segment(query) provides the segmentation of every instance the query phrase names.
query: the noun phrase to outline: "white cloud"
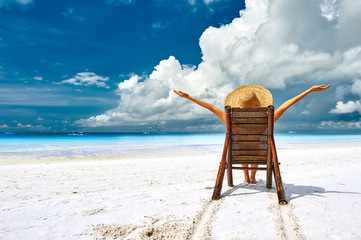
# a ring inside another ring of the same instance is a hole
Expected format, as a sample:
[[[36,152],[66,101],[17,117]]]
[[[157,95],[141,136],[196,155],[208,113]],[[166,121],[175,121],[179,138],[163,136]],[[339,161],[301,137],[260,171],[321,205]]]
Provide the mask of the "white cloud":
[[[29,128],[34,127],[30,124],[28,124],[24,125],[20,123],[18,123],[17,126],[17,128]]]
[[[339,81],[350,82],[356,78],[361,78],[361,13],[361,5],[351,0],[345,0],[337,4],[332,1],[314,0],[306,3],[298,0],[280,0],[276,1],[260,0],[246,0],[246,10],[240,11],[240,17],[234,19],[231,23],[218,28],[210,27],[204,31],[199,41],[202,52],[202,62],[197,66],[182,65],[176,58],[172,56],[160,62],[149,76],[141,76],[135,75],[123,83],[119,84],[118,91],[120,98],[119,106],[102,114],[77,121],[84,126],[93,126],[139,124],[156,124],[160,121],[172,121],[186,119],[208,119],[211,115],[207,111],[173,94],[171,89],[178,89],[189,93],[194,96],[223,108],[223,101],[228,92],[241,85],[248,84],[260,84],[271,89],[283,89],[290,83],[302,83],[308,86],[313,85]],[[338,17],[330,21],[325,18],[326,10],[321,10],[321,4],[331,4]],[[339,109],[346,108],[342,104]]]
[[[2,124],[4,125],[0,125],[0,129],[8,129],[10,127],[6,124]]]
[[[324,2],[320,5],[321,13],[322,11],[322,16],[326,18],[328,21],[332,21],[337,19],[339,15],[338,10],[338,1],[336,0],[324,0]]]
[[[99,76],[92,72],[80,72],[82,73],[78,73],[72,78],[67,79],[60,82],[59,84],[65,84],[65,83],[79,86],[84,85],[86,86],[95,85],[98,87],[110,88],[105,82],[109,80],[109,77],[105,77]]]
[[[356,100],[358,101],[349,101],[346,103],[341,102],[343,101],[338,101],[336,105],[335,109],[330,110],[330,113],[341,114],[357,112],[361,114],[361,105],[360,101]]]
[[[42,125],[34,125],[36,126],[29,124],[25,124],[25,125],[21,123],[18,123],[16,128],[19,129],[24,130],[41,131],[50,131],[51,129],[51,127],[46,127]]]
[[[35,76],[33,79],[38,81],[42,81],[43,79],[44,78],[40,76]]]
[[[318,127],[318,128],[323,129],[361,129],[361,121],[322,121]]]
[[[342,99],[343,100],[345,95],[349,94],[350,93],[357,95],[361,98],[361,80],[359,79],[355,79],[352,85],[341,85],[336,88],[335,95],[336,100]],[[345,103],[342,102],[344,101],[338,101],[334,109],[330,110],[330,113],[341,114],[357,112],[361,114],[361,105],[360,100],[355,100],[357,101],[349,101]]]

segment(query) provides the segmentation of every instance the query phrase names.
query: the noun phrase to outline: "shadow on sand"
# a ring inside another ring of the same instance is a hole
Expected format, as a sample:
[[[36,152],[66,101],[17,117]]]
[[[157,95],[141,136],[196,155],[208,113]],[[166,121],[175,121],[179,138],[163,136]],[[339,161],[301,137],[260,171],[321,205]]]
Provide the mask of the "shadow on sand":
[[[335,191],[331,190],[327,190],[321,187],[315,186],[306,186],[300,185],[288,184],[282,183],[285,189],[286,199],[289,201],[302,197],[306,196],[325,197],[324,195],[329,193],[342,194],[361,194],[360,192]],[[249,184],[243,183],[236,185],[232,188],[228,189],[228,190],[221,194],[221,197],[225,197],[238,196],[256,194],[260,192],[272,192],[276,194],[275,184],[273,181],[273,187],[270,189],[266,188],[265,182],[261,180],[256,184]],[[244,189],[253,190],[245,193],[233,193],[240,189]]]
[[[351,192],[343,191],[327,190],[321,187],[315,186],[308,186],[289,184],[284,184],[286,197],[287,199],[291,200],[306,196],[325,197],[325,194],[333,193],[338,194],[361,194],[360,192]]]

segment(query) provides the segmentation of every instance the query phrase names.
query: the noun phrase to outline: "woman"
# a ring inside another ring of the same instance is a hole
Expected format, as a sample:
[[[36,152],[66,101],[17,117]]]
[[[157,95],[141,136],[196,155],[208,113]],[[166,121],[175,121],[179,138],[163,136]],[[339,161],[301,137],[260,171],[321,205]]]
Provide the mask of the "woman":
[[[247,85],[236,89],[229,94],[226,98],[225,105],[229,105],[233,107],[237,106],[240,107],[266,107],[272,104],[272,96],[269,91],[261,86],[257,85]],[[291,99],[283,103],[280,107],[275,110],[274,115],[274,122],[277,122],[286,110],[309,94],[313,92],[319,92],[328,89],[332,85],[317,85],[310,88],[302,93]],[[199,105],[209,110],[215,114],[221,121],[225,123],[225,112],[213,105],[195,98],[186,93],[179,91],[173,90],[176,94],[183,98],[190,100]],[[253,184],[257,183],[256,182],[256,174],[257,170],[251,170],[251,175],[249,178],[249,171],[244,169],[245,182]]]

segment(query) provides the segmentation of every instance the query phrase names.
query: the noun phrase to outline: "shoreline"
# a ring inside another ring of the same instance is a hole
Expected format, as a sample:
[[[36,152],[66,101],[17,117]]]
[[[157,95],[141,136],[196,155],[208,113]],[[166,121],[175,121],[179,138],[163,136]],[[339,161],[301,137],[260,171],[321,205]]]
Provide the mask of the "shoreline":
[[[175,146],[159,145],[154,147],[150,146],[134,146],[130,148],[121,146],[116,150],[98,149],[95,150],[91,149],[81,149],[81,147],[64,151],[63,148],[48,150],[37,150],[0,152],[0,166],[15,165],[23,165],[31,164],[79,162],[90,161],[90,162],[105,161],[121,161],[131,159],[173,158],[173,156],[177,156],[190,157],[195,155],[204,156],[212,156],[219,155],[220,159],[223,149],[223,144],[201,144],[197,145],[187,144],[182,145],[180,144]],[[327,151],[327,149],[352,149],[360,147],[361,142],[355,141],[350,142],[344,141],[339,142],[335,141],[314,142],[308,143],[307,142],[298,140],[293,142],[278,141],[278,143],[276,138],[276,147],[277,151],[290,152],[300,150],[318,149],[320,151]]]

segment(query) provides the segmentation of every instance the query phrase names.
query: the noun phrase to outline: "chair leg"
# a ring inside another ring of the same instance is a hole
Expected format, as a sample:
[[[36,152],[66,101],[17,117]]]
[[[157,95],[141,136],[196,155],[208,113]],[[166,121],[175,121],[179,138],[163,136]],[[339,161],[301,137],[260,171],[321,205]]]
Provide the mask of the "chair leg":
[[[274,176],[276,184],[277,192],[279,203],[281,205],[285,205],[288,203],[285,197],[284,189],[282,183],[278,161],[275,143],[273,138],[271,138],[272,156],[273,164],[273,168]]]
[[[280,206],[281,205],[286,205],[288,202],[285,197],[284,189],[283,186],[281,178],[279,168],[277,163],[277,167],[275,164],[274,169],[274,174],[277,191],[277,194]]]
[[[272,175],[273,165],[271,164],[267,164],[266,179],[267,177],[266,186],[269,189],[273,188],[272,187]]]
[[[233,187],[234,186],[233,184],[233,180],[232,167],[231,158],[229,156],[230,152],[228,150],[227,153],[227,175],[228,185],[229,187]]]
[[[219,170],[217,176],[216,182],[213,193],[212,198],[212,200],[218,200],[220,199],[220,195],[222,188],[224,175],[225,169],[225,161],[221,161],[219,168]]]
[[[220,195],[223,183],[224,175],[226,164],[226,157],[228,146],[229,140],[229,136],[226,136],[225,145],[224,143],[224,148],[222,156],[222,160],[221,160],[217,176],[217,178],[213,193],[212,198],[212,200],[218,200],[220,199]]]

